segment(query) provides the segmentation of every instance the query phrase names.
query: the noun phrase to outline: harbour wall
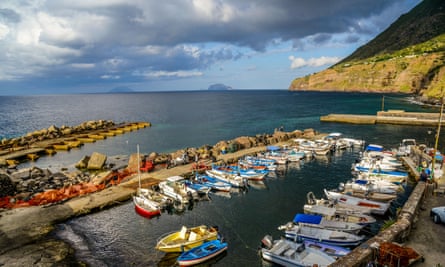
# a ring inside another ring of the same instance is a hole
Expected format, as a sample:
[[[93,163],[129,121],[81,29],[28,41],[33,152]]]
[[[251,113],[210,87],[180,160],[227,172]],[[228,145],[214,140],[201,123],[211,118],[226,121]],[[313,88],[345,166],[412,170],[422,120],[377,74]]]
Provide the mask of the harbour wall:
[[[350,123],[351,124],[386,124],[405,125],[428,126],[437,126],[440,115],[439,113],[406,112],[402,110],[390,110],[386,111],[380,111],[375,114],[377,115],[365,115],[343,114],[330,114],[320,117],[320,121],[325,122]],[[441,125],[444,125],[443,121]]]

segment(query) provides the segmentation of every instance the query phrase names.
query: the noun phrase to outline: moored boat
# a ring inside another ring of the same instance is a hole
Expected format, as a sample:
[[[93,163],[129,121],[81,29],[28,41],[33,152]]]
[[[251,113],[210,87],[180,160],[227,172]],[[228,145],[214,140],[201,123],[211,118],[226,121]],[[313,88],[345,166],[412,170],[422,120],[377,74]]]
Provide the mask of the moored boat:
[[[303,243],[299,243],[284,239],[275,240],[274,241],[270,235],[266,235],[261,242],[263,247],[260,250],[261,256],[264,260],[278,264],[282,266],[314,266],[325,267],[335,262],[335,258],[327,254],[320,250],[309,247]]]
[[[306,225],[312,227],[327,229],[344,231],[354,233],[358,233],[364,226],[357,223],[348,222],[337,220],[330,220],[320,215],[307,214],[297,213],[293,219],[293,223],[300,225]]]
[[[184,252],[178,257],[177,261],[180,266],[189,266],[198,264],[203,263],[219,255],[228,249],[228,244],[225,242],[223,242],[219,239],[206,242],[201,245]]]
[[[135,211],[140,215],[144,217],[150,218],[161,214],[161,210],[157,203],[153,201],[140,196],[133,196],[133,200],[135,207]]]
[[[181,176],[173,176],[166,179],[166,180],[159,183],[160,192],[172,198],[177,201],[179,201],[183,203],[187,203],[194,200],[199,198],[197,191],[191,188],[186,186],[185,182],[185,178]]]
[[[350,247],[351,246],[356,246],[364,241],[365,236],[360,236],[352,233],[336,230],[325,229],[317,227],[313,227],[308,225],[298,225],[292,222],[286,224],[278,227],[279,230],[283,230],[285,233],[285,237],[292,240],[296,240],[300,239],[305,240],[310,240],[322,242],[326,244],[333,245]]]
[[[390,206],[390,202],[381,202],[365,199],[360,198],[332,191],[327,191],[329,190],[324,189],[325,194],[328,199],[336,201],[339,203],[349,204],[354,206],[370,208],[372,213],[375,214],[379,215],[383,215],[386,213]]]
[[[218,235],[218,229],[214,227],[209,227],[205,225],[198,226],[189,228],[185,226],[182,226],[181,230],[176,232],[170,233],[164,235],[159,238],[156,245],[156,249],[165,252],[181,252],[189,250],[193,248],[201,245],[205,242],[217,239]]]
[[[369,215],[359,212],[357,212],[351,209],[345,209],[339,208],[335,206],[325,206],[321,204],[309,205],[311,204],[306,204],[303,209],[305,213],[312,214],[318,214],[323,216],[331,220],[335,220],[339,221],[355,223],[365,225],[371,224],[376,222],[376,220],[373,216]]]

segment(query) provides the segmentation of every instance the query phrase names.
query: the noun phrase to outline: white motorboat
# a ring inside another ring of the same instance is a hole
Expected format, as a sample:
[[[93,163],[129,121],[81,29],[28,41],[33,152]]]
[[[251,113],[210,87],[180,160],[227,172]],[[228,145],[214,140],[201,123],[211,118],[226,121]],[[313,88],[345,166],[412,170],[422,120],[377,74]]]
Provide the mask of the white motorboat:
[[[343,221],[339,220],[332,220],[327,218],[320,215],[307,214],[297,213],[293,219],[293,223],[300,225],[306,225],[312,227],[326,229],[343,231],[353,233],[358,233],[365,225],[356,223]]]
[[[365,199],[344,194],[324,189],[325,194],[328,199],[341,203],[348,204],[354,206],[370,208],[372,213],[375,214],[379,215],[383,215],[386,213],[390,206],[390,202],[382,202]]]
[[[325,206],[321,204],[317,205],[316,203],[315,205],[305,204],[303,209],[305,213],[314,214],[318,214],[330,220],[334,220],[354,223],[366,225],[371,224],[376,222],[376,219],[370,215],[362,213],[352,210],[343,208],[339,208],[335,206]]]
[[[278,227],[279,230],[283,230],[285,233],[285,237],[292,240],[296,240],[300,239],[305,240],[310,240],[322,242],[330,245],[343,246],[349,247],[352,246],[356,246],[363,242],[366,236],[359,236],[355,234],[343,231],[326,229],[317,227],[313,227],[308,225],[298,225],[292,222],[286,224]]]
[[[244,188],[248,186],[248,182],[247,179],[240,176],[223,172],[216,169],[212,169],[210,170],[206,170],[206,174],[211,177],[213,177],[223,181],[226,182],[230,183],[232,186],[240,188]]]
[[[264,247],[260,250],[262,258],[267,261],[284,266],[294,267],[297,266],[313,266],[326,267],[335,262],[335,258],[320,250],[307,246],[303,242],[299,243],[284,239],[274,240],[273,241],[271,235],[266,235],[262,241]]]
[[[188,202],[199,198],[198,192],[194,189],[186,186],[185,182],[185,178],[181,176],[170,176],[166,180],[159,183],[160,192],[174,199],[183,203],[188,203]]]

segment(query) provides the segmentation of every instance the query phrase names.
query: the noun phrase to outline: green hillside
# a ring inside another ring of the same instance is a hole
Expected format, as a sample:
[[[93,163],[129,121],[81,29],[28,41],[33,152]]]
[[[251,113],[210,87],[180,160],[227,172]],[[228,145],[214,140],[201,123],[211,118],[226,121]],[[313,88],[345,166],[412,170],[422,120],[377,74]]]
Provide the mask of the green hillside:
[[[323,71],[300,78],[295,79],[289,86],[289,90],[345,91],[376,92],[390,92],[413,93],[431,98],[437,98],[445,95],[445,1],[440,0],[425,0],[407,14],[403,15],[386,30],[367,44],[361,47],[345,59],[333,66]]]

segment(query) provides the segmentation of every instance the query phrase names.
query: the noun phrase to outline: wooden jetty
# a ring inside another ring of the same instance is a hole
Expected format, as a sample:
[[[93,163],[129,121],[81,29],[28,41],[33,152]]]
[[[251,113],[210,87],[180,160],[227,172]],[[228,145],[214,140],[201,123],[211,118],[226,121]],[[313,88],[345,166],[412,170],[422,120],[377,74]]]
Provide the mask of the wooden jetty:
[[[386,111],[380,111],[375,115],[365,115],[343,114],[331,114],[324,116],[320,116],[320,121],[325,122],[350,123],[351,124],[387,124],[404,125],[427,126],[437,126],[439,121],[440,113],[406,112],[403,110],[390,110]]]

